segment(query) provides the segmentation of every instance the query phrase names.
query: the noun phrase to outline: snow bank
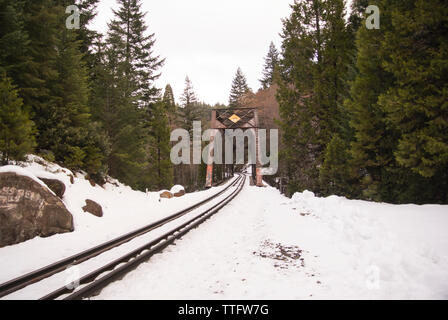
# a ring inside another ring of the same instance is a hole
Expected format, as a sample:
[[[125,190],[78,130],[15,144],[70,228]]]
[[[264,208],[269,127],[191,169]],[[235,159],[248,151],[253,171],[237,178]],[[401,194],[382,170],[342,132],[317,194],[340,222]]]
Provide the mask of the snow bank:
[[[343,197],[333,196],[325,198],[315,197],[312,192],[295,193],[291,199],[296,211],[304,213],[309,219],[320,220],[319,230],[325,230],[324,242],[319,244],[319,249],[322,260],[330,271],[334,265],[332,275],[327,273],[328,277],[340,278],[328,281],[338,283],[341,289],[348,285],[356,285],[359,297],[373,297],[400,298],[448,298],[448,227],[448,205],[396,205],[356,200],[349,200]],[[351,288],[339,292],[344,296],[357,298]]]
[[[234,200],[198,228],[188,233],[171,246],[118,281],[106,287],[96,299],[448,299],[448,206],[428,205],[396,205],[350,200],[335,196],[320,198],[308,191],[297,193],[290,200],[271,187],[262,188],[250,187],[246,186]]]

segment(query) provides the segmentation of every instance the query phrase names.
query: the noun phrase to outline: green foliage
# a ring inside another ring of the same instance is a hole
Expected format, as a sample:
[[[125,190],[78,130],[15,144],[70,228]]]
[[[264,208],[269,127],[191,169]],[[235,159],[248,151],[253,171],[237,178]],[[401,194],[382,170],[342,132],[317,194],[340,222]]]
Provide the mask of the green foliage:
[[[118,75],[124,77],[124,93],[126,98],[134,98],[139,101],[143,107],[149,109],[152,103],[159,99],[160,90],[154,86],[154,81],[158,79],[161,75],[156,71],[164,64],[164,60],[157,56],[153,56],[152,50],[155,43],[155,34],[147,34],[147,27],[144,20],[146,14],[141,11],[141,0],[119,0],[119,9],[113,11],[115,16],[109,25],[108,40],[108,44],[117,56],[117,67]]]
[[[82,169],[90,173],[105,172],[104,158],[106,150],[94,135],[100,134],[98,129],[90,120],[88,73],[84,63],[85,53],[82,52],[82,43],[76,30],[68,30],[65,26],[65,9],[69,2],[65,1],[36,0],[36,1],[23,0],[10,3],[0,2],[0,8],[2,13],[8,13],[7,19],[0,22],[5,24],[1,36],[2,47],[0,51],[0,66],[18,85],[19,94],[26,105],[31,107],[31,116],[37,127],[37,152],[52,155],[50,159],[60,162],[73,169]],[[83,5],[90,1],[94,5],[94,0],[83,1]]]
[[[118,9],[114,11],[114,18],[109,25],[109,30],[105,44],[99,36],[95,41],[96,50],[93,68],[96,76],[92,84],[93,93],[90,99],[94,108],[93,116],[94,120],[100,122],[106,132],[111,145],[107,162],[110,175],[133,187],[144,190],[148,185],[149,181],[147,176],[143,174],[148,167],[148,162],[150,158],[151,132],[154,105],[160,98],[160,89],[155,87],[154,82],[160,75],[157,71],[163,64],[163,60],[157,56],[153,56],[152,52],[155,41],[154,34],[147,35],[147,27],[144,21],[145,14],[141,11],[141,2],[120,0]]]
[[[289,177],[288,193],[309,189],[320,195],[336,194],[378,201],[423,203],[448,201],[448,28],[448,8],[443,0],[353,0],[350,18],[345,22],[345,0],[295,0],[289,18],[283,20],[281,58],[272,42],[266,57],[261,85],[266,89],[275,80],[279,85],[277,96],[280,114],[282,175]],[[36,146],[37,153],[72,169],[86,171],[91,178],[101,182],[107,173],[136,188],[169,188],[173,181],[173,169],[169,159],[170,143],[169,138],[170,128],[180,126],[192,132],[193,120],[201,120],[205,128],[212,107],[198,101],[189,78],[178,107],[171,86],[167,85],[163,96],[155,84],[164,60],[153,54],[155,35],[148,32],[140,0],[119,0],[106,37],[88,28],[100,0],[79,0],[75,2],[81,10],[81,29],[68,31],[65,26],[65,8],[74,2],[67,0],[0,0],[0,152],[3,165],[11,159],[21,159]],[[175,170],[177,181],[194,191],[205,178],[205,163],[200,166],[187,165]],[[245,76],[239,67],[233,80],[229,101],[230,107],[239,107],[243,96],[250,92]],[[364,24],[366,5],[377,5],[381,10],[381,30],[367,30]],[[214,175],[221,178],[222,168],[215,165]]]
[[[351,96],[345,104],[351,115],[350,124],[354,131],[354,138],[351,144],[351,166],[358,180],[359,196],[373,200],[404,203],[447,202],[446,174],[447,170],[447,102],[446,67],[447,56],[446,25],[446,9],[441,1],[397,1],[375,2],[381,9],[381,30],[368,30],[360,26],[357,36],[357,65],[358,73],[351,87]]]
[[[160,99],[160,91],[153,83],[160,75],[157,71],[163,64],[163,60],[153,54],[154,34],[148,34],[140,1],[120,1],[105,42],[101,34],[89,29],[89,23],[96,15],[96,6],[100,0],[79,0],[74,3],[66,0],[26,0],[10,1],[0,0],[0,72],[6,73],[18,86],[17,91],[8,88],[8,84],[2,82],[6,90],[11,90],[11,97],[18,94],[31,109],[31,116],[36,125],[37,133],[37,152],[74,170],[84,170],[95,180],[102,181],[105,174],[109,174],[134,187],[144,189],[152,172],[147,171],[153,150],[160,149],[165,157],[170,145],[166,113],[176,110],[171,88],[167,89],[166,108],[154,107]],[[20,140],[25,141],[4,153],[5,158],[19,158],[31,150],[32,143],[26,141],[25,137],[31,134],[32,122],[27,120],[27,114],[23,109],[21,99],[7,106],[17,109],[14,114],[10,109],[2,108],[4,121],[8,121],[8,130],[21,130],[20,134],[15,134],[15,143]],[[81,10],[80,30],[68,30],[65,26],[66,15],[65,8],[75,3]],[[8,140],[11,133],[2,127],[2,133]],[[171,165],[165,159],[157,164],[162,167]],[[165,183],[171,183],[169,178],[158,178]],[[5,119],[13,114],[15,123]]]
[[[165,106],[168,118],[169,127],[171,128],[175,128],[177,124],[178,121],[177,117],[179,112],[178,112],[172,88],[170,84],[167,84],[165,88],[164,94],[162,100]]]
[[[145,149],[148,138],[146,137],[142,138],[141,135],[143,131],[142,126],[129,124],[124,126],[120,129],[112,142],[112,149],[109,158],[109,165],[110,173],[115,177],[119,177],[120,181],[128,185],[141,189],[144,187],[139,183],[143,180],[142,173],[145,169],[147,165],[147,154]]]
[[[175,99],[174,96],[172,88],[170,84],[167,84],[165,88],[164,94],[162,100],[166,107],[168,112],[174,112],[176,107]]]
[[[42,150],[39,152],[39,156],[40,156],[45,159],[45,160],[49,162],[53,162],[55,161],[55,157],[53,153],[54,152],[52,152],[48,150]]]
[[[86,155],[84,151],[80,148],[76,146],[67,146],[64,158],[64,164],[71,168],[75,169],[79,169],[83,166],[83,162]]]
[[[232,107],[236,107],[241,106],[240,103],[241,98],[251,90],[248,86],[247,81],[245,76],[240,68],[238,68],[232,83],[229,99],[229,106]]]
[[[349,26],[351,33],[355,33],[360,29],[358,28],[363,27],[363,22],[365,22],[364,18],[365,14],[366,8],[371,4],[375,5],[376,3],[374,1],[366,0],[353,0],[351,4],[351,12],[349,18]]]
[[[33,150],[35,142],[33,128],[33,123],[29,118],[28,113],[24,110],[22,99],[18,97],[18,92],[12,84],[11,79],[7,78],[2,74],[0,81],[0,163],[4,165],[8,163],[9,160],[23,160],[25,155]]]
[[[173,184],[173,170],[170,158],[170,130],[168,118],[169,105],[162,101],[163,102],[156,103],[153,110],[153,118],[151,122],[151,134],[152,140],[149,167],[149,171],[151,173],[151,187],[159,190],[162,189],[169,189]]]
[[[259,80],[262,86],[262,89],[266,89],[272,85],[274,78],[274,73],[277,68],[279,61],[279,54],[275,45],[271,41],[269,48],[269,50],[265,58],[264,68],[263,73],[263,77]]]
[[[311,189],[318,193],[322,190],[328,190],[327,186],[320,185],[320,181],[326,181],[329,177],[319,179],[319,167],[323,164],[325,156],[324,151],[334,135],[338,134],[342,139],[349,139],[351,132],[349,128],[347,114],[343,102],[348,94],[347,78],[351,61],[351,51],[353,47],[344,19],[344,2],[340,0],[325,1],[317,0],[294,1],[291,16],[283,21],[282,44],[282,57],[279,68],[279,90],[277,96],[280,109],[283,149],[280,155],[285,163],[290,185],[297,189],[290,191],[300,191],[304,189]]]
[[[319,177],[322,188],[322,192],[325,194],[330,194],[345,195],[349,194],[350,190],[349,176],[350,176],[349,160],[350,158],[348,150],[348,144],[336,134],[327,146],[324,155],[324,161],[319,173]]]
[[[356,42],[358,51],[356,65],[358,72],[355,80],[351,83],[350,96],[345,102],[345,106],[350,112],[350,124],[355,133],[351,143],[350,153],[352,158],[351,167],[360,184],[359,188],[363,190],[364,197],[368,199],[379,199],[378,195],[384,181],[385,169],[394,165],[393,152],[397,134],[392,128],[388,128],[384,120],[386,115],[378,104],[378,96],[386,91],[393,82],[393,76],[383,68],[382,63],[383,59],[382,52],[378,50],[385,30],[390,22],[386,11],[382,16],[381,23],[383,27],[379,30],[369,30],[363,27],[359,29]]]
[[[96,31],[89,28],[89,24],[96,18],[98,13],[96,10],[98,4],[101,0],[79,0],[75,3],[80,11],[80,28],[77,32],[77,38],[80,42],[80,49],[83,54],[83,61],[91,73],[95,63],[95,56],[92,45],[97,38],[101,35]],[[66,6],[73,4],[73,0],[68,0]],[[94,73],[92,71],[91,76],[94,77]]]
[[[25,1],[14,1],[4,0],[0,0],[0,72],[6,72],[6,75],[15,80],[16,85],[20,87],[24,87],[26,83],[26,79],[29,74],[29,69],[32,64],[30,60],[29,38],[25,28],[24,9]]]
[[[396,82],[387,92],[381,96],[379,102],[387,114],[387,120],[388,124],[395,127],[400,133],[398,144],[394,154],[398,163],[403,166],[424,177],[430,178],[448,170],[448,40],[446,36],[448,32],[448,8],[445,2],[436,0],[426,1],[416,0],[405,3],[399,2],[391,4],[392,16],[392,26],[386,31],[383,44],[383,49],[388,58],[383,63],[386,70],[395,76]]]
[[[193,134],[193,121],[197,121],[201,120],[201,112],[197,98],[190,80],[187,75],[185,82],[185,87],[182,95],[180,98],[181,104],[177,111],[178,111],[179,125],[185,130],[189,131],[191,137]]]

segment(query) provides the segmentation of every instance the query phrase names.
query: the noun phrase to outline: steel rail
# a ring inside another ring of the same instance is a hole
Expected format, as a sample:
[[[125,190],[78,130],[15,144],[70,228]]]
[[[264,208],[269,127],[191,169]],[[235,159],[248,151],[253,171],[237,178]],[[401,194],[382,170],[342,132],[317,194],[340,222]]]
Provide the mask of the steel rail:
[[[109,284],[121,278],[127,273],[133,270],[141,263],[146,261],[155,254],[160,252],[168,246],[191,230],[195,228],[212,216],[239,194],[243,188],[246,177],[245,175],[240,175],[239,184],[233,192],[221,201],[203,212],[199,215],[187,221],[159,237],[123,256],[92,272],[74,281],[78,285],[88,284],[77,290],[66,286],[60,288],[39,299],[42,300],[52,300],[60,297],[65,294],[72,293],[63,300],[77,300],[89,297],[99,292]],[[107,271],[111,271],[98,279],[96,278]],[[124,263],[125,264],[117,268],[117,266]]]
[[[58,261],[51,264],[30,272],[26,274],[15,278],[4,283],[0,284],[0,298],[19,290],[29,285],[51,276],[69,267],[83,262],[120,245],[130,241],[135,238],[166,224],[178,218],[207,203],[216,198],[225,192],[239,181],[239,178],[237,178],[222,190],[211,196],[197,203],[157,221],[133,231],[76,254]]]

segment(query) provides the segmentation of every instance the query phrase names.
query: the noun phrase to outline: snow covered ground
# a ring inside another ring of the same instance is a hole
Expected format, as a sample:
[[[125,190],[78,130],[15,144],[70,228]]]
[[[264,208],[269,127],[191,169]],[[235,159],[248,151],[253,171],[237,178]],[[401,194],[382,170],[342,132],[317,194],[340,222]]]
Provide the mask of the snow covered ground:
[[[113,179],[103,187],[92,186],[83,174],[74,174],[69,170],[35,156],[29,156],[29,161],[20,164],[24,167],[14,166],[6,166],[0,167],[1,172],[11,171],[26,175],[34,179],[38,177],[58,179],[64,182],[66,186],[66,190],[63,201],[68,209],[73,215],[75,228],[74,232],[55,235],[47,238],[36,237],[27,241],[17,244],[0,248],[0,283],[1,283],[82,251],[151,223],[208,197],[222,189],[225,185],[209,189],[205,191],[190,193],[178,198],[166,199],[159,199],[159,192],[151,192],[147,193],[135,191]],[[99,203],[103,209],[103,217],[99,218],[83,211],[86,199],[91,199]],[[70,175],[74,175],[74,183],[70,183]]]
[[[187,234],[183,238],[130,273],[122,280],[107,287],[96,299],[340,299],[448,299],[448,206],[430,205],[393,205],[350,200],[339,197],[318,198],[309,192],[295,194],[292,199],[284,197],[274,187],[258,188],[246,186],[236,199],[197,229]]]
[[[394,205],[351,200],[340,197],[317,198],[311,192],[297,193],[290,200],[271,187],[261,188],[251,187],[247,184],[242,192],[228,205],[210,219],[123,278],[104,289],[95,299],[329,299],[337,298],[372,299],[448,299],[448,206],[432,205]],[[75,231],[46,238],[35,238],[19,244],[0,248],[0,283],[123,234],[154,221],[214,194],[224,186],[171,199],[160,199],[157,192],[147,193],[134,191],[116,181],[112,181],[103,187],[91,185],[82,174],[75,175],[74,183],[70,183],[70,171],[33,156],[23,169],[30,176],[62,179],[67,188],[63,201],[74,216]],[[103,206],[104,216],[100,218],[81,211],[88,197]],[[35,298],[25,294],[17,294],[14,298]],[[21,170],[15,166],[0,170]],[[39,291],[36,285],[35,295],[40,298]]]

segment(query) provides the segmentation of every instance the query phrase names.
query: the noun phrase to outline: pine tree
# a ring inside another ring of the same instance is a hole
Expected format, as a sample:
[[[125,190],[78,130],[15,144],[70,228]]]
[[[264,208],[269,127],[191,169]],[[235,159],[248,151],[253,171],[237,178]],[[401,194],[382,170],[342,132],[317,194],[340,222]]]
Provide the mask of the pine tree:
[[[51,159],[58,161],[73,169],[83,169],[88,172],[94,174],[104,170],[102,162],[102,154],[105,150],[103,140],[95,125],[89,122],[90,112],[87,102],[88,88],[86,71],[82,61],[84,57],[80,48],[80,41],[76,40],[78,33],[74,30],[68,31],[65,26],[65,8],[69,1],[58,1],[42,0],[30,1],[25,0],[15,2],[5,7],[3,3],[0,4],[8,13],[8,27],[4,29],[6,33],[0,38],[6,43],[2,46],[0,63],[17,84],[19,92],[25,103],[32,107],[32,118],[36,124],[38,132],[37,141],[37,150],[42,153],[50,155]],[[45,32],[41,31],[45,26]]]
[[[392,26],[386,29],[383,44],[383,49],[387,58],[383,63],[385,70],[392,74],[396,80],[386,93],[382,94],[379,99],[379,103],[386,113],[387,124],[396,128],[399,132],[398,143],[394,155],[397,163],[425,179],[435,195],[430,200],[448,202],[447,182],[448,173],[448,41],[446,35],[448,31],[448,8],[445,2],[440,0],[411,0],[406,2],[400,1],[394,1],[390,3]]]
[[[174,128],[176,126],[177,118],[176,116],[178,112],[172,88],[170,84],[167,84],[165,88],[164,94],[162,100],[164,104],[168,114],[168,119],[170,128]]]
[[[319,179],[319,167],[325,162],[325,154],[332,154],[331,150],[326,150],[336,133],[347,142],[350,138],[351,134],[348,123],[347,112],[342,104],[348,93],[347,79],[350,71],[352,43],[344,18],[344,0],[304,0],[293,3],[291,16],[283,21],[282,44],[282,58],[280,62],[278,99],[280,107],[282,137],[285,147],[282,154],[284,160],[287,165],[287,174],[290,179],[290,192],[306,189],[310,189],[318,193],[329,188],[319,183],[327,179]]]
[[[321,1],[317,0],[309,0],[296,2],[291,6],[292,12],[288,19],[283,20],[282,43],[282,57],[279,68],[279,88],[277,96],[281,120],[280,125],[283,147],[279,155],[285,164],[285,176],[289,176],[288,193],[307,189],[317,191],[318,185],[318,160],[322,151],[322,147],[319,143],[320,124],[319,119],[322,96],[321,91],[315,92],[315,83],[319,83],[321,75],[323,42],[322,30],[323,24],[322,20],[323,12]]]
[[[29,46],[30,42],[28,34],[25,28],[25,22],[24,11],[25,1],[19,1],[0,0],[0,72],[5,72],[8,77],[12,78],[19,87],[19,92],[21,87],[26,88],[29,84],[26,80],[29,75],[29,69],[32,63]]]
[[[246,78],[240,68],[238,68],[235,76],[232,82],[232,84],[229,99],[229,106],[232,107],[239,107],[240,105],[240,99],[251,90],[248,86]]]
[[[163,97],[163,101],[166,105],[168,109],[168,110],[173,111],[175,107],[175,100],[172,88],[170,84],[167,84],[165,88],[164,94]]]
[[[88,103],[88,83],[87,70],[83,60],[84,55],[81,51],[81,41],[76,39],[77,35],[76,31],[67,29],[63,23],[65,16],[65,6],[56,6],[51,8],[56,17],[53,36],[54,41],[53,48],[55,54],[50,65],[51,69],[55,71],[54,81],[47,80],[45,86],[49,91],[49,97],[44,110],[38,110],[34,117],[39,120],[39,148],[50,151],[55,155],[55,160],[60,162],[72,169],[82,169],[92,175],[100,175],[105,173],[104,160],[106,148],[96,125],[90,122],[90,109]]]
[[[102,91],[103,98],[96,102],[100,107],[101,111],[95,116],[102,121],[111,142],[111,153],[108,160],[111,175],[130,185],[144,190],[146,178],[142,173],[148,165],[149,153],[149,139],[153,105],[160,99],[160,89],[155,87],[154,82],[159,76],[157,70],[162,66],[163,62],[158,56],[153,56],[152,50],[155,42],[154,34],[147,35],[147,27],[144,22],[145,15],[141,10],[141,2],[136,0],[119,0],[120,8],[114,12],[115,17],[109,25],[109,31],[107,37],[107,47],[101,49],[102,53],[98,57],[97,67],[101,72],[101,83],[97,83],[96,90]]]
[[[358,73],[351,87],[350,97],[345,103],[346,108],[350,111],[350,124],[354,131],[354,141],[352,141],[350,150],[352,158],[350,165],[353,169],[352,174],[360,180],[358,185],[362,190],[364,199],[381,200],[380,190],[385,188],[385,175],[389,175],[386,171],[388,167],[393,166],[393,151],[397,133],[388,128],[384,120],[385,114],[378,104],[378,96],[387,91],[393,82],[393,76],[383,68],[382,63],[384,58],[380,50],[385,28],[390,24],[387,12],[383,13],[381,22],[384,27],[378,30],[369,30],[363,27],[359,29],[356,43],[358,51],[356,65]]]
[[[349,195],[351,193],[350,186],[351,185],[349,169],[350,170],[348,165],[350,158],[347,142],[340,138],[338,134],[335,134],[326,148],[324,156],[324,161],[319,170],[319,176],[321,188],[323,194],[333,194],[345,196]]]
[[[109,25],[109,42],[117,53],[120,64],[120,71],[125,79],[125,91],[126,97],[133,97],[142,106],[149,109],[152,103],[159,99],[160,90],[154,86],[154,81],[158,79],[161,74],[156,72],[164,63],[164,59],[153,55],[152,51],[155,43],[155,34],[147,34],[147,27],[144,21],[146,14],[141,11],[141,0],[119,0],[120,9],[114,12],[115,18]]]
[[[18,88],[19,95],[23,100],[24,105],[32,107],[30,115],[35,124],[38,131],[37,140],[39,150],[41,145],[40,130],[50,127],[47,120],[50,118],[51,94],[48,84],[56,82],[57,72],[54,66],[56,54],[57,25],[63,21],[58,21],[58,10],[51,0],[21,0],[12,2],[5,8],[6,20],[6,27],[1,29],[6,31],[6,36],[1,38],[7,42],[0,47],[1,56],[5,58],[1,63],[5,64],[7,75],[11,77]],[[45,25],[45,32],[40,31]],[[9,40],[15,39],[12,44]]]
[[[279,60],[279,54],[273,42],[271,42],[269,48],[269,50],[266,57],[265,58],[263,74],[263,78],[259,80],[261,84],[263,89],[266,89],[272,85],[273,81],[274,72],[277,67]]]
[[[166,189],[170,188],[173,183],[173,169],[170,157],[170,130],[168,116],[170,106],[163,101],[160,101],[154,106],[153,117],[151,124],[151,153],[149,165],[149,171],[151,178],[150,185],[157,190]]]
[[[76,37],[75,33],[65,28],[61,28],[57,36],[56,48],[59,53],[56,57],[53,67],[58,72],[54,83],[48,84],[52,97],[47,109],[49,115],[45,122],[49,126],[45,128],[40,127],[40,148],[51,150],[55,155],[57,161],[62,161],[69,167],[75,169],[79,169],[83,167],[83,160],[86,155],[82,148],[82,143],[85,138],[86,131],[85,130],[89,121],[90,113],[87,103],[88,95],[87,78],[86,71],[81,61],[82,57]]]
[[[351,4],[351,12],[349,18],[349,25],[350,31],[354,34],[358,31],[360,27],[362,27],[363,22],[365,22],[364,18],[366,9],[370,4],[375,4],[371,1],[367,0],[353,0]]]
[[[322,98],[320,111],[321,137],[321,143],[325,145],[329,144],[330,140],[337,134],[346,141],[351,138],[351,133],[349,127],[347,112],[343,104],[344,100],[348,97],[349,91],[348,81],[354,48],[349,30],[345,21],[345,0],[329,0],[323,3],[323,19],[325,23],[322,29],[322,34],[324,41],[324,47],[322,51],[322,66],[320,70],[322,73],[317,79],[315,83],[315,92],[319,92]]]
[[[325,45],[322,51],[322,73],[315,85],[315,91],[321,95],[319,121],[321,130],[320,135],[320,142],[324,148],[322,155],[322,165],[324,169],[326,165],[334,166],[340,160],[339,167],[320,171],[320,188],[323,195],[337,193],[343,195],[348,195],[350,177],[348,175],[347,164],[348,154],[349,143],[352,139],[353,132],[349,125],[348,111],[344,105],[344,101],[349,95],[349,80],[353,75],[353,58],[355,54],[355,49],[353,35],[345,21],[345,1],[339,0],[332,0],[323,3],[323,17],[325,24],[322,33]],[[344,148],[335,152],[335,145],[339,148]],[[344,172],[344,177],[340,171]]]
[[[431,177],[425,177],[412,167],[400,162],[399,157],[400,144],[403,140],[406,130],[413,131],[421,126],[414,121],[420,118],[417,114],[410,115],[416,108],[416,101],[425,101],[423,92],[417,93],[418,98],[410,103],[400,99],[409,95],[405,92],[410,88],[419,88],[432,81],[427,79],[409,86],[405,85],[406,81],[419,79],[406,73],[412,70],[419,70],[413,74],[422,76],[428,67],[420,58],[426,55],[416,54],[415,47],[417,43],[410,33],[402,31],[410,24],[401,26],[401,23],[414,21],[424,13],[413,11],[414,3],[398,1],[383,1],[376,3],[382,10],[380,30],[371,30],[361,27],[358,32],[357,45],[358,50],[357,61],[358,74],[351,87],[351,97],[345,103],[351,114],[351,125],[355,132],[354,140],[351,144],[351,158],[350,165],[353,169],[351,175],[359,180],[357,185],[361,192],[360,196],[366,199],[399,203],[413,202],[418,203],[446,201],[446,178],[443,177],[445,169]],[[417,151],[416,147],[424,146],[420,141],[409,141],[405,151],[419,161],[427,163]],[[430,100],[441,98],[438,91]],[[425,27],[415,33],[418,33],[430,26],[425,23]],[[406,62],[410,62],[413,68],[407,68]],[[405,120],[408,116],[411,121],[406,124]],[[431,105],[430,110],[437,110]],[[412,26],[418,26],[412,22]],[[406,53],[400,57],[400,53]],[[431,121],[425,121],[428,125]]]
[[[85,65],[89,68],[89,75],[91,79],[94,75],[91,70],[94,65],[95,55],[93,51],[93,45],[95,41],[100,35],[100,33],[96,31],[89,28],[89,24],[95,19],[98,13],[96,10],[100,0],[78,0],[76,4],[80,11],[80,27],[77,31],[77,40],[81,41],[80,49],[84,56],[83,56]],[[73,4],[68,2],[67,5]]]
[[[180,98],[181,104],[178,110],[179,114],[179,118],[182,128],[187,129],[192,137],[193,132],[193,121],[201,120],[201,116],[198,101],[191,82],[188,75],[185,80],[185,87],[182,95]]]
[[[11,160],[23,160],[25,155],[31,152],[35,144],[34,136],[33,123],[29,118],[29,116],[23,105],[22,99],[18,97],[18,92],[14,87],[10,78],[6,78],[4,72],[0,76],[0,163],[5,166]]]

